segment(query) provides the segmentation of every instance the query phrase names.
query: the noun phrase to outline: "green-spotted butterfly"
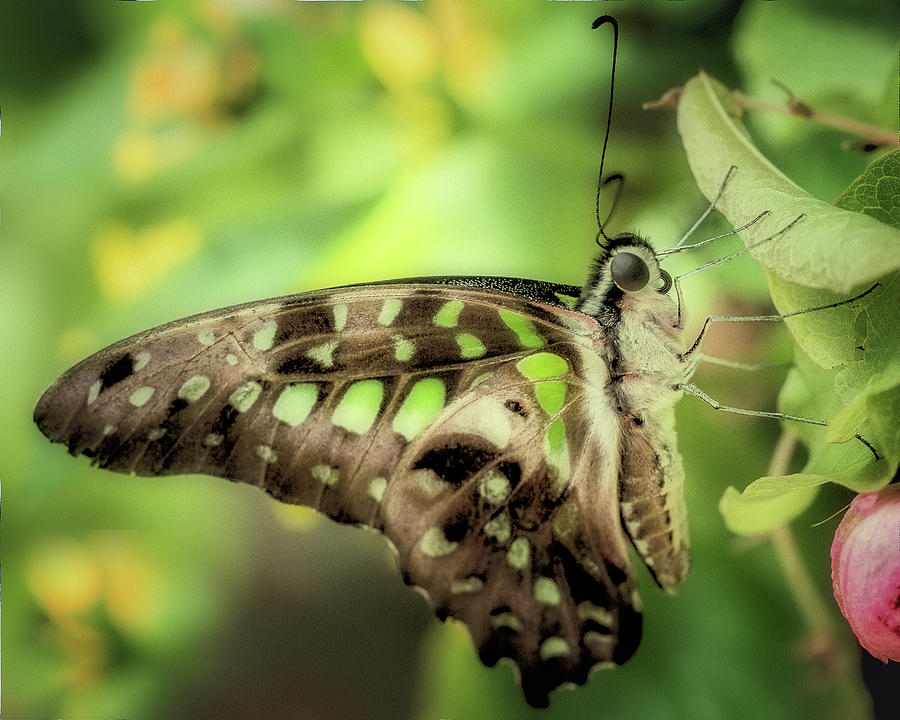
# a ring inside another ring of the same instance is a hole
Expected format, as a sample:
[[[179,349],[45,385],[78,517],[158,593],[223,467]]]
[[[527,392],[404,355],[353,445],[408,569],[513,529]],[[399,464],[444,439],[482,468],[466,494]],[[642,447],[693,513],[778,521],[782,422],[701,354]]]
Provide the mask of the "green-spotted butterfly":
[[[338,521],[379,529],[396,547],[405,581],[426,591],[440,618],[451,616],[465,623],[486,665],[508,657],[518,666],[527,701],[545,707],[549,692],[563,683],[583,684],[595,666],[624,663],[636,650],[641,636],[641,612],[628,544],[634,546],[661,587],[673,590],[689,571],[689,552],[681,459],[676,448],[673,409],[687,372],[682,316],[650,243],[631,233],[608,238],[603,242],[584,288],[498,277],[422,279],[337,288],[225,308],[164,325],[109,346],[67,371],[40,398],[33,417],[43,434],[104,468],[141,475],[203,473],[257,485],[280,501],[310,506]]]

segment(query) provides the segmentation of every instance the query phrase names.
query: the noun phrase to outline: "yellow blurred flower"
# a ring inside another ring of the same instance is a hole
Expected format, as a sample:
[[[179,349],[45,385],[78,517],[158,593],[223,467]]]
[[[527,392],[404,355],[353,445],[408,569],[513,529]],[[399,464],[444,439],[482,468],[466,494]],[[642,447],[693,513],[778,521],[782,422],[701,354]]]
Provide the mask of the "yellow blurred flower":
[[[141,182],[151,178],[163,169],[174,166],[190,158],[203,145],[203,140],[196,131],[186,127],[177,127],[161,133],[146,129],[127,129],[121,132],[116,139],[113,149],[113,163],[118,176],[126,182]]]
[[[93,554],[81,544],[69,538],[60,538],[46,541],[36,546],[26,561],[25,576],[27,587],[37,603],[49,617],[56,619],[74,616],[93,608],[100,600],[103,587],[103,575],[102,570]]]
[[[109,531],[96,533],[85,539],[61,538],[48,539],[36,545],[26,559],[25,572],[26,585],[37,606],[47,615],[49,622],[42,630],[42,637],[60,658],[59,681],[63,687],[80,693],[95,687],[101,682],[114,661],[113,650],[120,642],[118,635],[132,636],[151,633],[158,623],[165,604],[165,575],[151,555],[141,551],[127,532]]]
[[[501,79],[500,67],[501,49],[499,36],[488,27],[478,15],[479,6],[450,0],[436,0],[429,7],[441,32],[445,55],[443,70],[445,82],[449,91],[463,104],[480,104],[491,100]]]
[[[122,223],[111,223],[103,227],[95,234],[91,244],[91,259],[98,286],[105,297],[114,302],[127,302],[140,296],[155,285],[175,267],[187,261],[196,255],[202,244],[202,235],[196,224],[184,218],[177,218],[137,231]]]
[[[110,620],[121,630],[130,635],[139,635],[149,632],[159,621],[164,604],[163,600],[165,584],[164,574],[151,555],[141,549],[126,534],[118,532],[105,532],[97,534],[94,544],[102,561],[106,575],[105,594],[104,599]]]
[[[207,142],[218,135],[217,128],[235,117],[256,95],[259,82],[260,62],[258,55],[240,33],[238,23],[224,5],[208,3],[197,4],[197,22],[189,27],[185,21],[175,17],[163,18],[150,27],[146,47],[136,60],[132,71],[127,100],[127,124],[116,141],[113,153],[114,167],[123,180],[133,182],[147,180],[163,169],[183,162],[201,150]]]
[[[430,79],[436,73],[439,62],[439,51],[438,40],[431,23],[416,9],[405,7],[399,4],[378,4],[365,8],[360,25],[360,42],[362,50],[374,74],[390,89],[401,90],[418,85]]]
[[[221,16],[200,16],[204,27],[190,31],[182,21],[174,18],[161,19],[151,29],[146,50],[136,63],[133,70],[128,107],[131,116],[135,121],[152,124],[180,118],[215,123],[222,121],[236,105],[246,101],[255,94],[259,71],[259,57],[238,33],[236,24],[220,22]]]
[[[100,682],[110,659],[111,651],[110,644],[104,632],[82,620],[73,618],[68,618],[57,623],[52,632],[54,643],[66,660],[61,679],[64,685],[76,690],[82,691],[90,688]]]
[[[218,87],[218,72],[216,58],[211,47],[201,39],[190,37],[182,24],[174,19],[160,21],[153,29],[149,48],[145,56],[139,60],[134,69],[128,108],[132,116],[148,122],[162,121],[181,114],[203,116],[210,114]]]

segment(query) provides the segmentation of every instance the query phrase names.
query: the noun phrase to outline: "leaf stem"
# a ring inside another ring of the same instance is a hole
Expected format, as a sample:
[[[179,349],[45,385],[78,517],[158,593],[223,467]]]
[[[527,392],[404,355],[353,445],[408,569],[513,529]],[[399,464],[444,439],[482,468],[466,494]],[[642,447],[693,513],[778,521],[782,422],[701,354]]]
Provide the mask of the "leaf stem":
[[[841,130],[860,137],[869,144],[875,147],[887,147],[900,145],[900,139],[896,134],[884,129],[841,116],[827,113],[821,113],[794,99],[791,94],[787,104],[778,104],[756,99],[734,90],[732,95],[741,107],[745,108],[771,111],[802,118],[815,123]]]
[[[860,675],[858,653],[853,653],[836,626],[832,610],[827,606],[818,592],[798,549],[792,529],[786,524],[771,532],[770,537],[785,574],[788,586],[807,628],[808,638],[803,644],[806,656],[818,665],[827,682],[822,687],[831,687],[840,699],[840,704],[835,708],[836,716],[861,719],[871,717],[871,701]],[[778,477],[786,474],[797,442],[796,436],[785,430],[779,439],[769,465],[767,476]]]

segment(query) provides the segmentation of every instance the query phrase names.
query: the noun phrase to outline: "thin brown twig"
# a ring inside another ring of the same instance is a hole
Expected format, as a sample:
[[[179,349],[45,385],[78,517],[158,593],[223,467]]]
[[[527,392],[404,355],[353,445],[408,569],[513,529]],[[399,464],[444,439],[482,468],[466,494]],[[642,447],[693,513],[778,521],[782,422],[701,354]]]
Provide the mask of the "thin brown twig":
[[[814,108],[796,98],[793,92],[784,84],[774,79],[771,81],[788,95],[788,102],[784,104],[773,103],[757,99],[735,90],[731,94],[741,108],[763,110],[789,115],[855,135],[862,139],[862,145],[870,149],[881,147],[900,146],[900,133],[892,133],[888,130],[834,114],[817,112]],[[642,103],[643,110],[657,110],[667,108],[677,108],[682,90],[680,86],[667,91],[658,100]]]
[[[789,99],[787,104],[778,104],[760,100],[746,95],[738,91],[733,91],[732,95],[742,108],[764,110],[795,116],[811,122],[841,130],[860,137],[868,144],[877,147],[900,146],[900,135],[881,128],[838,115],[818,112],[808,105],[796,99],[792,92],[780,82],[772,81],[782,89],[788,93]]]

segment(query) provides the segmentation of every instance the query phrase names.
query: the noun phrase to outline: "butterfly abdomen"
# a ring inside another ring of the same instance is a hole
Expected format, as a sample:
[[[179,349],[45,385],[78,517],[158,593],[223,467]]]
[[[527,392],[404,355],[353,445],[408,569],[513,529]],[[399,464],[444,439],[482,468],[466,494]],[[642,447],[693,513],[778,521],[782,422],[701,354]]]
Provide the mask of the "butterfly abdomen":
[[[623,423],[621,465],[618,485],[619,501],[623,524],[634,546],[661,587],[672,591],[685,578],[690,568],[690,558],[686,508],[683,496],[684,475],[680,456],[677,451],[671,407],[668,412],[657,414],[649,424],[626,418]]]

